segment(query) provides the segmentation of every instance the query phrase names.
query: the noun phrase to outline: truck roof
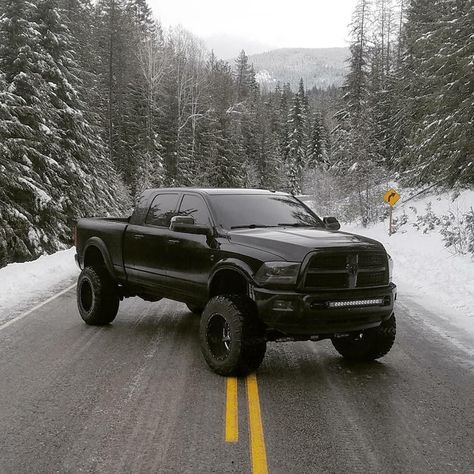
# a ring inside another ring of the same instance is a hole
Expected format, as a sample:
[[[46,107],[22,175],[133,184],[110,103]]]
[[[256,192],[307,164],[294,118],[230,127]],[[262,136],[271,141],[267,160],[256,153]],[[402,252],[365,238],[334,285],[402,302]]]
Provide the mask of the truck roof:
[[[169,191],[177,192],[196,192],[204,194],[212,195],[245,194],[269,194],[288,195],[288,193],[274,191],[261,189],[239,188],[203,188],[181,187],[177,187],[175,188],[157,188],[148,190],[148,192],[171,192]]]

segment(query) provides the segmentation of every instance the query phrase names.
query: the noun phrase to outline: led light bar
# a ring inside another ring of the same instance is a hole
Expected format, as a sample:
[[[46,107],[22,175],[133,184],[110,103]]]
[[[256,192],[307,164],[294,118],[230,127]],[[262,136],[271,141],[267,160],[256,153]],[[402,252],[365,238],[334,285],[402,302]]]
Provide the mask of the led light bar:
[[[327,303],[329,308],[336,308],[353,307],[368,306],[372,306],[383,305],[384,301],[384,298],[377,298],[375,299],[354,300],[340,301],[331,301]]]

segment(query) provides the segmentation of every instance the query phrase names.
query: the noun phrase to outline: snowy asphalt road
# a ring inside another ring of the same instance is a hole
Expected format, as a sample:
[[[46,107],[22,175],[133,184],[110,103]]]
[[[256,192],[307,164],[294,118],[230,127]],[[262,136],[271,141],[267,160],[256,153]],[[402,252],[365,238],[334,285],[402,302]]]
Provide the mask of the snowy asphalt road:
[[[1,474],[71,472],[130,473],[134,472],[191,473],[252,472],[246,385],[244,379],[238,381],[238,442],[225,442],[227,380],[210,372],[201,358],[197,336],[198,320],[183,305],[168,301],[152,304],[136,299],[123,302],[117,319],[111,326],[102,328],[86,327],[79,318],[75,305],[75,291],[71,290],[25,317],[0,331],[0,470]],[[380,362],[368,364],[350,364],[339,357],[328,342],[270,344],[266,359],[257,374],[266,463],[269,473],[377,473],[474,472],[474,362],[469,341],[450,340],[443,331],[424,325],[425,310],[401,295],[398,310],[399,335],[395,348]]]

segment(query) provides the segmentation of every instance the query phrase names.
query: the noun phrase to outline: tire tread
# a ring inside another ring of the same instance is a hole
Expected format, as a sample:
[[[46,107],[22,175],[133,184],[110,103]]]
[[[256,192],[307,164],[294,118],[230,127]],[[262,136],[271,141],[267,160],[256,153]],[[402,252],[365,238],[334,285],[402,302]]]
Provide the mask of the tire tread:
[[[336,339],[332,339],[333,347],[345,358],[352,360],[371,361],[383,357],[390,351],[394,343],[396,334],[396,319],[393,313],[390,318],[383,322],[379,327],[365,331],[367,338],[365,344],[357,343],[347,338]]]
[[[83,269],[78,279],[77,292],[77,299],[79,311],[84,322],[89,325],[105,325],[111,323],[115,318],[117,314],[119,306],[119,297],[116,284],[110,276],[107,270],[103,267],[92,267],[90,266]],[[89,312],[83,311],[80,301],[80,294],[81,280],[88,278],[94,292],[94,302],[93,306]]]
[[[245,375],[257,369],[262,362],[265,355],[266,347],[266,341],[263,334],[262,325],[258,318],[255,303],[246,296],[242,295],[220,295],[211,299],[205,309],[203,315],[201,322],[201,345],[204,346],[202,351],[207,363],[213,371],[221,375]],[[222,363],[214,360],[210,352],[206,349],[205,330],[207,323],[207,311],[215,305],[220,305],[227,308],[227,316],[230,318],[237,318],[241,331],[234,335],[233,344],[237,344],[240,348],[239,357],[235,360],[229,360],[228,363]]]

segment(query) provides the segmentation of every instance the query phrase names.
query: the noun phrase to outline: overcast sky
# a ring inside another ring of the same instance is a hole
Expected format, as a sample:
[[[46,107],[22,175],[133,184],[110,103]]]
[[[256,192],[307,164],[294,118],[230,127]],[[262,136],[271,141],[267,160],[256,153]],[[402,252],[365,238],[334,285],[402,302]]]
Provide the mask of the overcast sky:
[[[297,1],[261,0],[148,0],[155,14],[165,26],[182,24],[181,25],[206,41],[210,46],[216,50],[216,54],[225,56],[231,49],[240,50],[243,46],[249,54],[275,48],[288,47],[308,47],[312,48],[342,46],[347,46],[347,28],[356,0],[301,0]],[[223,52],[217,51],[220,45]]]

